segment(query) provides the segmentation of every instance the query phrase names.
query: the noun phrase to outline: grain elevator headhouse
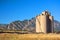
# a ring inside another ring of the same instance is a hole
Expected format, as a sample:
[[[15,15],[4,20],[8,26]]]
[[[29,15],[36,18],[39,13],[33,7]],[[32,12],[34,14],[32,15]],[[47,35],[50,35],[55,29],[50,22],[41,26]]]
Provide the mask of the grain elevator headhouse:
[[[43,33],[53,33],[54,29],[54,20],[52,15],[51,17],[51,15],[48,11],[44,11],[44,12],[41,13],[43,14],[36,16],[36,32],[38,33],[42,32]]]

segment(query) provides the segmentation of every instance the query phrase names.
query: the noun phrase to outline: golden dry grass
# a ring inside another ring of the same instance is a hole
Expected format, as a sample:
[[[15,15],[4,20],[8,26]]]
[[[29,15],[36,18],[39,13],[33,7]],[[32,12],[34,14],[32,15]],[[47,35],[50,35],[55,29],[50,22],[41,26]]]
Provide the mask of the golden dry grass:
[[[60,34],[13,34],[4,33],[0,34],[0,40],[60,40]]]

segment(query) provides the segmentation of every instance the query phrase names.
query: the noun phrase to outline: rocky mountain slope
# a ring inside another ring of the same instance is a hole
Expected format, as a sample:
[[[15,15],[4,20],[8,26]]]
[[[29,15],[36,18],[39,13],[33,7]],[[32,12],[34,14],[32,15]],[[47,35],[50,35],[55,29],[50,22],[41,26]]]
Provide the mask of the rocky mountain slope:
[[[55,20],[54,21],[54,29],[56,32],[60,31],[60,22]]]
[[[23,31],[23,30],[31,32],[35,32],[35,18],[33,18],[29,20],[20,21],[20,20],[12,22],[13,23],[7,24],[0,24],[0,30],[19,30]],[[56,31],[60,31],[60,22],[59,22],[55,20],[54,21],[54,30]]]

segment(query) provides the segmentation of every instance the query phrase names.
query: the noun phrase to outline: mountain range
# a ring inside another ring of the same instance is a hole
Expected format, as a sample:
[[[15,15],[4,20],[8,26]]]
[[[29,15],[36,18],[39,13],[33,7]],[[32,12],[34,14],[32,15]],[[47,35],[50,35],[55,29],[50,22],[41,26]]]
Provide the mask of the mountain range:
[[[26,31],[31,32],[35,32],[35,23],[36,19],[35,21],[36,18],[31,18],[33,19],[27,20],[27,19],[23,21],[18,20],[10,23],[11,24],[0,24],[0,30],[15,30]],[[60,22],[56,20],[54,20],[54,31],[56,32],[60,31]]]

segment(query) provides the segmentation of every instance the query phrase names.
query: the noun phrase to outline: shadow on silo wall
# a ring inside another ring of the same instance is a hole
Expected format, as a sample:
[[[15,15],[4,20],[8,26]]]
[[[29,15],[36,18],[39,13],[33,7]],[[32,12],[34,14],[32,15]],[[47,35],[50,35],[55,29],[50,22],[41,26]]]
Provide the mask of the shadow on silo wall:
[[[51,21],[48,17],[47,19],[47,33],[51,33],[52,32]]]

